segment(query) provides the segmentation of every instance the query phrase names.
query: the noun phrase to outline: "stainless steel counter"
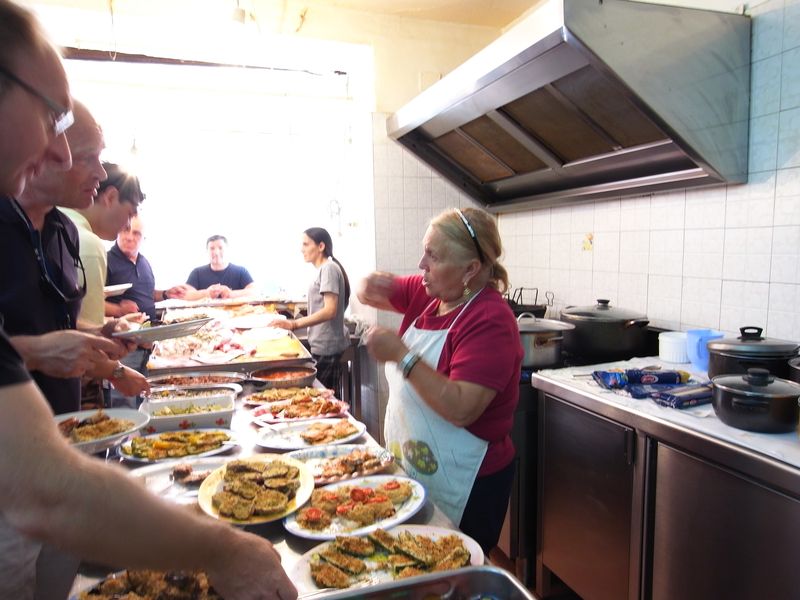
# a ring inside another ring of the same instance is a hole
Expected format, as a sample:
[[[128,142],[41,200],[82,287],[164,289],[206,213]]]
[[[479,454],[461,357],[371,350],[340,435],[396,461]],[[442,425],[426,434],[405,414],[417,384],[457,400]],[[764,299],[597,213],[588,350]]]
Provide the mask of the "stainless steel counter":
[[[657,357],[646,357],[604,364],[541,371],[532,375],[532,385],[539,390],[556,395],[582,407],[637,429],[657,439],[670,442],[720,463],[727,464],[748,475],[765,480],[794,494],[800,494],[800,442],[797,432],[782,434],[767,434],[745,431],[728,426],[717,418],[711,404],[703,405],[681,410],[663,407],[647,399],[638,400],[601,388],[589,377],[580,377],[598,369],[619,368],[641,368],[648,365],[658,364],[665,368],[691,369],[690,365],[665,363]],[[707,379],[707,374],[694,372],[693,376],[702,381]]]

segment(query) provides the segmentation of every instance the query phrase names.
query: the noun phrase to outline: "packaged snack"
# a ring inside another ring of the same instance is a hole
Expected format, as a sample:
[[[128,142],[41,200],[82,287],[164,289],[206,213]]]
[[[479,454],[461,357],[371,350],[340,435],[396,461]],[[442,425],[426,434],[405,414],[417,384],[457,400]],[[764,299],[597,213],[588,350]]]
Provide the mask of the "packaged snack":
[[[712,387],[710,383],[698,384],[679,386],[669,390],[660,392],[652,396],[653,400],[660,405],[680,409],[708,403],[712,401]]]

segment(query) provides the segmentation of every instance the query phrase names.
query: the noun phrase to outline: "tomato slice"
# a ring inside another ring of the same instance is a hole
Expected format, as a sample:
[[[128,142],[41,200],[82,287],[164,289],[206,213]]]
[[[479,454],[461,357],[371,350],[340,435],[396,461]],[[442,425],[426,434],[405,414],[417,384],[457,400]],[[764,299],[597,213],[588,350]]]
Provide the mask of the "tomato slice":
[[[319,521],[323,516],[323,511],[315,507],[310,507],[305,512],[305,516],[307,520],[312,521]]]
[[[395,490],[399,488],[400,487],[400,483],[395,480],[392,480],[383,485],[383,488],[387,490]]]
[[[374,495],[374,491],[370,488],[353,488],[350,493],[350,497],[353,501],[360,502],[365,502],[369,498]]]
[[[373,503],[381,503],[386,502],[390,500],[387,496],[378,494],[380,495],[378,495],[373,496],[373,497],[366,500],[367,505],[368,504]]]
[[[341,515],[345,515],[346,514],[351,510],[352,510],[355,505],[353,502],[349,502],[338,506],[336,509],[337,514]]]

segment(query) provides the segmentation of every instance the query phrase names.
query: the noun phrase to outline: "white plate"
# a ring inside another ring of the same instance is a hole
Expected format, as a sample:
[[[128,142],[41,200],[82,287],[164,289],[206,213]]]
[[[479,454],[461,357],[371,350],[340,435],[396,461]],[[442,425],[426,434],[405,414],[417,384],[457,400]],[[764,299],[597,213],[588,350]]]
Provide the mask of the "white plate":
[[[103,290],[105,298],[117,296],[121,294],[128,289],[132,287],[133,283],[126,283],[122,284],[118,284],[114,285],[104,286]]]
[[[92,454],[100,452],[121,444],[125,439],[145,426],[150,420],[150,416],[134,409],[124,408],[112,408],[103,410],[110,418],[130,420],[135,424],[126,431],[94,440],[77,443],[72,443],[73,447],[87,453]],[[57,415],[54,420],[58,423],[73,417],[81,421],[97,414],[98,410],[86,410]]]
[[[150,327],[145,327],[135,330],[117,332],[113,333],[113,337],[129,340],[141,344],[145,344],[163,340],[181,337],[193,334],[213,319],[211,317],[184,322]]]
[[[284,450],[293,450],[331,445],[345,444],[362,436],[367,431],[364,423],[351,419],[350,422],[358,429],[355,433],[327,444],[320,444],[316,445],[308,443],[299,435],[315,422],[334,422],[341,419],[316,419],[287,425],[281,424],[266,426],[260,430],[256,439],[256,444],[260,447]]]
[[[379,473],[390,468],[394,462],[394,457],[389,451],[382,447],[376,445],[362,444],[340,444],[296,450],[285,455],[304,462],[311,470],[316,485],[322,485],[366,476]],[[379,465],[349,475],[334,477],[322,477],[323,464],[331,459],[347,455],[357,450],[368,451],[380,461]]]
[[[277,454],[258,454],[240,459],[253,462],[265,462],[280,461],[295,467],[299,470],[298,477],[301,485],[297,490],[295,496],[288,504],[285,510],[278,513],[261,516],[254,516],[246,520],[239,520],[219,515],[218,510],[213,505],[213,495],[223,490],[225,470],[224,466],[217,469],[206,478],[201,485],[198,496],[198,502],[202,510],[212,517],[239,525],[249,525],[265,523],[275,521],[285,517],[295,511],[309,499],[314,488],[313,478],[309,470],[302,462]]]
[[[129,441],[118,447],[118,455],[127,461],[144,463],[149,464],[182,461],[187,459],[218,455],[229,451],[234,447],[239,445],[237,439],[236,434],[231,430],[220,428],[200,428],[185,431],[222,431],[229,435],[229,440],[225,442],[219,447],[205,452],[179,457],[168,457],[161,459],[150,459],[142,458],[130,455],[123,452],[123,448],[130,448],[132,442]],[[151,438],[156,438],[168,432],[163,432],[142,437]]]
[[[194,472],[213,471],[224,465],[231,457],[187,458],[178,462],[164,462],[136,468],[130,471],[129,475],[143,481],[146,488],[154,494],[178,504],[195,504],[198,499],[200,484],[190,485],[184,485],[178,481],[174,481],[171,475],[174,468],[179,464],[186,463],[191,465]]]
[[[403,532],[427,536],[435,540],[450,535],[457,535],[462,541],[464,546],[470,554],[470,565],[478,566],[483,565],[485,559],[483,551],[475,540],[459,531],[438,527],[419,525],[401,525],[388,532],[396,536]],[[315,555],[323,551],[329,546],[331,542],[326,542],[313,548],[301,556],[287,573],[300,595],[313,593],[319,591],[311,576],[310,567]],[[367,573],[359,578],[359,581],[349,588],[350,589],[392,581],[391,572],[382,570],[376,571],[368,569]],[[366,559],[369,566],[372,561]]]
[[[271,327],[272,323],[281,320],[286,320],[286,316],[276,313],[262,313],[258,314],[244,315],[230,318],[226,320],[226,325],[231,328],[238,329],[251,329]],[[277,329],[284,332],[287,330]]]
[[[365,534],[380,528],[387,529],[404,522],[418,512],[425,502],[425,489],[420,483],[413,479],[400,476],[386,475],[375,475],[332,484],[319,489],[326,490],[335,490],[343,486],[364,487],[375,488],[384,483],[394,480],[406,482],[412,486],[412,496],[402,504],[396,507],[396,513],[389,518],[378,520],[373,524],[353,529],[348,529],[344,521],[336,517],[330,526],[324,529],[318,530],[305,529],[298,524],[293,513],[284,520],[286,530],[297,536],[309,539],[326,540],[334,539],[338,535],[358,535]],[[347,522],[352,524],[352,520]]]

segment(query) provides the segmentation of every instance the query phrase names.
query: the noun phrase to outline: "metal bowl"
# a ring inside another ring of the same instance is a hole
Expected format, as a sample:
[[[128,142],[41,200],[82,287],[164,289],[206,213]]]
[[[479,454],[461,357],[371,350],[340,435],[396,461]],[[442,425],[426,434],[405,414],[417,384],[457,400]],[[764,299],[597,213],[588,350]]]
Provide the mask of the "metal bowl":
[[[250,374],[250,379],[263,383],[264,389],[275,388],[302,387],[312,386],[316,378],[317,372],[316,367],[283,367],[277,368],[261,369]]]

